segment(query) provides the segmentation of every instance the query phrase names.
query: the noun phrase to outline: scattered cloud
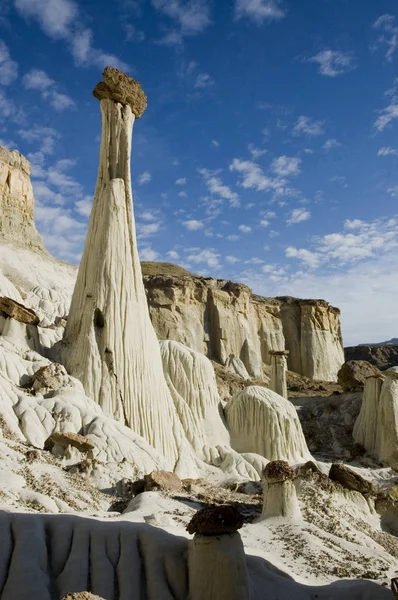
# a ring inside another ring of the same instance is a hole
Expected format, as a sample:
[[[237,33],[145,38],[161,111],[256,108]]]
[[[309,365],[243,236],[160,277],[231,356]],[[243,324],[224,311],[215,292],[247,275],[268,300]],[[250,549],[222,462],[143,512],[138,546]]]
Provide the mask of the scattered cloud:
[[[316,269],[320,264],[320,258],[317,254],[305,249],[298,249],[294,247],[289,247],[285,250],[285,254],[287,258],[296,258],[311,269]]]
[[[186,185],[187,181],[188,180],[184,177],[185,178],[180,178],[175,181],[175,184],[181,186]]]
[[[306,209],[302,208],[298,208],[293,210],[290,217],[287,222],[290,225],[299,223],[305,221],[309,220],[311,217],[311,212]]]
[[[398,97],[393,97],[389,105],[383,109],[379,111],[379,116],[374,123],[374,127],[380,132],[384,130],[393,120],[398,118]]]
[[[174,250],[170,250],[167,254],[168,257],[172,260],[176,260],[180,259],[180,256],[178,252]]]
[[[188,37],[197,35],[203,32],[211,23],[209,6],[206,0],[152,0],[152,5],[156,10],[170,19],[174,22],[176,29],[170,29],[158,43],[165,45],[178,45],[182,44],[184,37]]]
[[[199,169],[198,172],[203,178],[208,189],[209,193],[222,199],[229,201],[231,207],[240,207],[240,202],[239,197],[237,193],[231,190],[231,188],[224,184],[219,176],[218,177],[219,172],[213,172],[206,169]]]
[[[113,55],[93,47],[93,34],[91,29],[82,27],[82,19],[77,3],[72,0],[14,0],[15,7],[23,18],[36,20],[46,35],[55,40],[62,40],[66,41],[76,64],[83,67],[94,66],[102,68],[109,64],[128,71],[128,65]]]
[[[231,255],[227,255],[225,258],[226,262],[230,263],[231,264],[235,264],[241,261],[236,257]]]
[[[140,260],[150,262],[159,260],[160,256],[158,252],[153,249],[151,245],[146,245],[148,246],[140,247],[139,250],[139,254]]]
[[[249,151],[254,161],[255,160],[256,160],[268,152],[268,150],[264,149],[257,148],[254,144],[250,143],[248,146]]]
[[[57,140],[60,137],[58,132],[54,129],[50,127],[41,126],[36,124],[28,129],[22,129],[18,131],[19,136],[29,143],[39,142],[40,146],[40,150],[39,151],[41,155],[53,154],[55,150],[55,145]]]
[[[283,9],[281,0],[236,0],[235,9],[235,15],[237,20],[245,17],[250,19],[257,24],[261,24],[265,21],[276,21],[280,20],[286,16],[286,11]]]
[[[145,39],[145,33],[141,30],[137,29],[134,25],[130,23],[126,23],[125,25],[124,23],[124,29],[126,33],[126,35],[125,40],[131,42],[143,42]]]
[[[260,221],[260,226],[263,227],[268,227],[270,224],[271,223],[267,220],[264,219]]]
[[[291,176],[298,175],[301,171],[301,159],[299,158],[290,157],[283,155],[273,160],[271,165],[271,169],[278,175],[283,177],[287,176]]]
[[[37,69],[32,69],[22,77],[22,83],[26,90],[38,90],[41,94],[42,98],[48,101],[55,110],[60,111],[74,107],[75,103],[71,97],[58,91],[56,83],[43,70]]]
[[[140,186],[150,182],[152,180],[152,176],[149,171],[145,171],[138,176],[138,183]]]
[[[354,55],[350,52],[333,51],[329,49],[325,49],[306,61],[316,63],[319,65],[319,74],[333,78],[346,73],[356,68],[356,60]]]
[[[253,229],[249,226],[242,224],[241,226],[240,224],[238,228],[240,232],[245,233],[250,233],[252,230]]]
[[[8,48],[4,41],[0,39],[0,84],[6,86],[11,84],[17,79],[18,73],[18,66],[17,62],[11,59],[10,53]]]
[[[385,56],[387,61],[391,61],[395,52],[398,47],[398,27],[395,22],[395,16],[388,14],[383,14],[373,24],[373,28],[381,32],[381,34],[373,45],[373,49],[383,46],[387,48]]]
[[[214,139],[213,141],[212,139],[212,143],[211,141],[212,146],[218,148],[220,145],[219,141],[218,141]]]
[[[214,85],[214,81],[212,77],[209,74],[205,73],[199,73],[196,77],[195,81],[194,86],[197,89],[204,89],[210,87]]]
[[[158,220],[158,211],[154,211],[146,210],[141,213],[140,213],[138,217],[140,220],[147,221],[154,221]]]
[[[396,149],[389,147],[383,147],[379,149],[377,155],[380,156],[388,156],[392,155],[394,156],[398,156],[398,149]]]
[[[220,260],[220,256],[213,248],[200,250],[195,247],[195,251],[188,255],[187,258],[188,262],[198,264],[204,263],[208,267],[212,269],[218,269],[221,267]]]
[[[387,189],[387,193],[391,196],[394,197],[398,197],[398,185],[391,187]]]
[[[241,186],[246,189],[254,189],[258,191],[266,191],[275,190],[281,187],[284,182],[280,179],[271,177],[265,174],[261,167],[257,163],[234,158],[229,168],[233,172],[238,172],[241,177]]]
[[[183,222],[183,225],[189,230],[193,231],[203,229],[204,225],[204,223],[202,221],[193,219],[192,220],[188,220]]]
[[[333,138],[329,139],[328,139],[323,146],[323,149],[327,151],[329,151],[334,148],[340,147],[342,144],[337,140]]]
[[[162,225],[161,221],[156,221],[149,223],[137,223],[136,228],[137,226],[137,239],[143,239],[154,235],[160,231]]]
[[[324,130],[323,128],[324,122],[319,120],[315,120],[310,117],[306,116],[300,116],[295,124],[292,132],[294,136],[299,136],[303,135],[312,136],[318,136],[324,134]]]
[[[90,195],[76,202],[75,205],[74,210],[79,214],[84,217],[88,218],[90,216],[92,205],[93,199]]]

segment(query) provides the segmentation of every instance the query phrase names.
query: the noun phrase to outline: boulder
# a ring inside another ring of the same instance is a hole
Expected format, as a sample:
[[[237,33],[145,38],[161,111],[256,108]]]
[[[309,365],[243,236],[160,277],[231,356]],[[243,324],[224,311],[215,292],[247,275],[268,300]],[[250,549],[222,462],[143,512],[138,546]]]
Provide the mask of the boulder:
[[[102,75],[104,81],[97,84],[92,94],[99,100],[110,99],[124,105],[129,105],[137,118],[141,117],[145,110],[147,105],[147,97],[138,82],[123,72],[113,67],[107,66]]]
[[[183,486],[181,479],[174,473],[166,471],[160,470],[158,471],[154,471],[144,476],[145,486],[145,491],[150,491],[158,489],[169,491],[178,491],[182,490]]]
[[[7,297],[0,297],[0,310],[4,313],[10,318],[12,318],[22,323],[29,325],[38,325],[39,319],[35,312],[17,301]]]
[[[351,360],[344,363],[338,373],[338,382],[345,392],[354,392],[363,390],[365,381],[366,378],[372,376],[380,376],[380,371],[374,366],[366,361],[358,360]]]
[[[61,365],[57,363],[52,363],[42,367],[37,371],[34,374],[31,381],[31,386],[36,392],[45,389],[58,390],[64,383],[64,379],[67,375],[66,369]]]
[[[64,433],[58,432],[54,432],[46,442],[46,446],[53,445],[57,445],[66,448],[69,446],[75,447],[78,451],[82,453],[86,453],[95,448],[95,444],[91,440],[86,437],[79,434],[74,433],[70,432]]]
[[[373,488],[372,483],[363,478],[363,477],[345,465],[340,463],[334,463],[331,467],[329,474],[330,479],[339,483],[347,489],[359,492],[362,494],[368,494],[372,492]]]
[[[187,531],[191,534],[212,535],[229,534],[234,533],[243,526],[243,518],[238,509],[232,506],[225,505],[223,506],[215,506],[203,508],[195,513],[187,527]]]

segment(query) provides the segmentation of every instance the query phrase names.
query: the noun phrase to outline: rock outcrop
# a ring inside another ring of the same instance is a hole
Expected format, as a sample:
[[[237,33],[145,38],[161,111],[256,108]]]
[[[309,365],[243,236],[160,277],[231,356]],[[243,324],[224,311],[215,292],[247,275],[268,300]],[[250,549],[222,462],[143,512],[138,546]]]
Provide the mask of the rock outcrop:
[[[348,347],[344,349],[346,361],[357,360],[367,361],[382,371],[394,366],[398,366],[398,344],[386,344],[384,345],[360,345],[352,347]]]
[[[291,298],[266,298],[254,295],[247,286],[229,281],[199,277],[183,271],[174,275],[158,275],[144,263],[143,267],[144,281],[152,323],[159,338],[176,340],[226,366],[232,355],[242,361],[250,377],[262,378],[263,366],[271,364],[270,351],[289,350],[288,369],[320,381],[335,381],[339,370],[344,361],[339,311],[322,300],[299,300]]]
[[[358,360],[350,360],[343,364],[338,373],[338,382],[344,392],[354,392],[363,390],[365,383],[367,377],[376,377],[382,374],[380,372],[374,365],[366,361]]]
[[[34,224],[34,196],[30,178],[31,166],[28,160],[16,150],[8,151],[0,145],[0,234],[6,241],[45,251],[42,239]]]
[[[142,108],[142,94],[135,89],[140,87],[136,81],[121,73],[124,95],[130,89],[129,100],[138,97],[140,101],[137,112],[132,104],[120,104],[119,94],[101,99],[102,135],[98,178],[85,245],[74,291],[64,336],[60,349],[61,361],[70,373],[81,381],[87,395],[99,404],[106,414],[123,423],[143,437],[167,459],[170,468],[188,476],[195,472],[193,451],[188,445],[164,377],[159,345],[149,317],[137,246],[132,200],[130,165],[132,133],[136,113],[140,116]]]

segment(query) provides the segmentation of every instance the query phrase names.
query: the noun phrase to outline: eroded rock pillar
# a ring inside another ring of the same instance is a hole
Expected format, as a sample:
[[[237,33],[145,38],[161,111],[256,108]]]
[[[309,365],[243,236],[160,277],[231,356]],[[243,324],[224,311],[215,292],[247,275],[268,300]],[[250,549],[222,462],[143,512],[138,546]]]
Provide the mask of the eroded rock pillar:
[[[355,441],[363,446],[367,451],[372,452],[377,451],[378,443],[378,419],[380,396],[384,378],[380,375],[376,376],[368,376],[365,380],[361,409],[354,426],[353,433],[353,437]]]
[[[299,518],[301,514],[294,483],[295,474],[287,462],[283,461],[273,461],[266,466],[263,472],[263,491],[264,495],[263,508],[261,518],[264,519],[274,517],[284,517]]]
[[[271,357],[271,377],[270,386],[271,390],[275,392],[281,396],[287,399],[288,397],[286,373],[287,375],[287,357],[290,353],[287,351],[270,351],[269,353]]]

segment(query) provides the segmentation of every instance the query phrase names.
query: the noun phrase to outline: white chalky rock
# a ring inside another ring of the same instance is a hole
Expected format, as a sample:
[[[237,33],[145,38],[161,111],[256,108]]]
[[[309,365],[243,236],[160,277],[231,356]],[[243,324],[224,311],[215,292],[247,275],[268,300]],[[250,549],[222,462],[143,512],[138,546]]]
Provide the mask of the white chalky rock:
[[[363,397],[361,409],[354,426],[353,433],[353,437],[355,441],[363,446],[367,451],[378,453],[378,432],[379,428],[378,423],[378,419],[380,403],[380,397],[383,381],[383,377],[379,376],[372,376],[366,378],[364,386]]]
[[[228,403],[225,409],[226,420],[231,437],[231,445],[237,452],[251,452],[262,455],[270,461],[279,460],[285,460],[291,464],[304,462],[312,458],[309,452],[295,408],[289,401],[269,389],[257,386],[250,386],[235,395]]]
[[[61,349],[62,361],[68,371],[82,382],[87,395],[99,403],[105,413],[124,423],[146,440],[165,456],[171,469],[178,469],[181,475],[194,476],[196,472],[194,456],[186,440],[164,377],[158,341],[150,321],[138,254],[133,213],[130,177],[130,162],[132,130],[135,117],[130,106],[124,106],[110,99],[101,101],[102,121],[102,137],[98,180],[84,249]]]
[[[380,461],[396,469],[398,468],[398,373],[393,370],[384,371],[385,379],[381,389],[378,412],[377,423],[376,446],[378,457]]]
[[[301,513],[294,483],[294,472],[285,461],[276,461],[268,463],[263,472],[263,494],[264,498],[261,518],[264,519],[275,517],[280,517],[301,518]]]

